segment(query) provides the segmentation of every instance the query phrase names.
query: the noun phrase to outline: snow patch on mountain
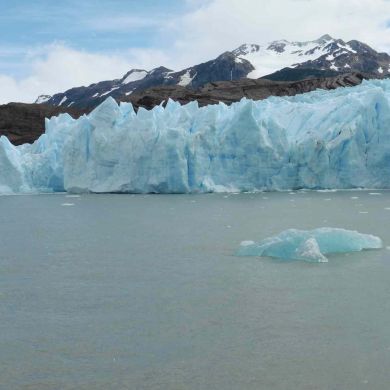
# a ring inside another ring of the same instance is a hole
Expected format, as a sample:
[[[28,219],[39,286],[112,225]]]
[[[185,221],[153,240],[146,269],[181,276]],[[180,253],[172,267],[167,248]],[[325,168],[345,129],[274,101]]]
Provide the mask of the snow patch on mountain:
[[[36,99],[34,103],[37,104],[41,104],[45,103],[49,100],[50,100],[52,96],[48,95],[39,95],[37,99]]]
[[[178,85],[183,86],[188,86],[191,82],[194,77],[195,76],[191,77],[190,70],[188,70],[180,77],[180,81],[176,84]]]
[[[134,69],[127,73],[122,81],[122,84],[128,84],[128,83],[144,79],[148,74],[148,72],[144,70],[142,70]]]
[[[105,96],[116,90],[120,88],[119,86],[115,87],[114,87],[107,91],[101,94],[100,93],[100,97]]]

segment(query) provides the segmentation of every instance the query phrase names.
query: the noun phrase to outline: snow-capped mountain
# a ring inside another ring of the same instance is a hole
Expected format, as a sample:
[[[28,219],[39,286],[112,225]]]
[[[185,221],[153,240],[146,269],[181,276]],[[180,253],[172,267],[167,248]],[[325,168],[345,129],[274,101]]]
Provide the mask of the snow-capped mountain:
[[[98,104],[110,96],[117,98],[121,96],[126,96],[138,89],[144,89],[153,86],[163,84],[168,74],[173,71],[164,67],[159,67],[149,71],[138,69],[133,69],[126,73],[122,78],[118,79],[98,82],[87,87],[78,87],[70,89],[64,92],[53,95],[46,103],[53,105],[70,107],[72,106],[79,107],[91,107]]]
[[[367,45],[361,42],[354,40],[346,42],[340,39],[335,39],[327,35],[325,35],[316,40],[304,42],[290,42],[285,40],[275,41],[265,46],[244,44],[232,52],[238,57],[236,58],[249,61],[255,69],[246,76],[249,78],[257,78],[266,76],[286,67],[297,68],[307,68],[321,70],[331,70],[339,72],[345,72],[356,71],[368,73],[375,75],[381,76],[390,74],[390,56],[385,53],[378,53]]]
[[[156,68],[150,71],[139,69],[132,69],[120,79],[108,81],[104,81],[85,87],[78,87],[53,95],[46,103],[51,105],[82,108],[93,107],[99,104],[109,96],[119,99],[132,93],[139,92],[152,87],[163,85],[169,85],[190,86],[193,88],[197,88],[209,82],[229,80],[235,80],[246,77],[248,73],[254,70],[253,66],[245,59],[238,60],[236,56],[231,52],[226,52],[219,56],[215,59],[177,72],[164,67]]]
[[[196,89],[210,82],[237,80],[243,78],[266,78],[296,80],[300,77],[324,77],[336,75],[340,73],[363,72],[373,77],[385,77],[390,75],[390,56],[385,53],[378,53],[367,45],[355,40],[347,42],[325,35],[316,40],[304,42],[291,42],[286,40],[274,41],[266,45],[250,44],[244,44],[230,52],[225,52],[213,60],[178,71],[174,71],[161,66],[150,71],[140,69],[132,69],[121,78],[108,81],[104,81],[85,87],[77,87],[54,95],[50,98],[46,96],[38,98],[37,102],[58,106],[83,108],[91,108],[96,106],[109,96],[119,100],[132,94],[152,87],[174,85],[188,87]]]

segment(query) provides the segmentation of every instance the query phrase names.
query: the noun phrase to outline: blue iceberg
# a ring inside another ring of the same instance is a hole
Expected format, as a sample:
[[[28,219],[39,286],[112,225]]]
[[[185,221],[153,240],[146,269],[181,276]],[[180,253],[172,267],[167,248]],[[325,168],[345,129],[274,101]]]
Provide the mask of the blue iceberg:
[[[302,260],[310,262],[328,262],[325,254],[353,252],[361,251],[365,249],[378,249],[383,247],[381,239],[373,235],[358,233],[360,232],[336,228],[330,228],[324,227],[308,231],[295,229],[289,229],[273,237],[267,238],[257,243],[250,241],[243,241],[240,246],[237,252],[237,256],[264,256],[278,258],[286,260]]]
[[[299,189],[390,188],[390,80],[373,80],[356,87],[325,91],[320,90],[292,97],[272,97],[262,101],[242,100],[229,106],[222,104],[201,107],[195,102],[185,105],[169,100],[166,107],[158,106],[149,111],[141,108],[136,113],[130,103],[118,104],[110,97],[88,115],[75,120],[66,114],[46,120],[46,131],[35,143],[15,147],[4,136],[0,138],[0,193],[19,193],[65,191],[74,192],[179,193]]]

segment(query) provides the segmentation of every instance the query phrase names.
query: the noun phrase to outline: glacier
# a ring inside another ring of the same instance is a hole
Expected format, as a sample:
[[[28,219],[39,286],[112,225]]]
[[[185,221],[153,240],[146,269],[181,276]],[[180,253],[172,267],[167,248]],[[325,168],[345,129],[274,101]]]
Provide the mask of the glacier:
[[[110,97],[88,115],[75,119],[66,114],[46,120],[44,134],[34,143],[14,147],[4,135],[0,139],[0,193],[60,192],[129,193],[189,193],[223,191],[286,190],[303,188],[312,189],[390,188],[390,80],[372,80],[363,82],[360,86],[326,91],[320,90],[292,97],[271,97],[263,101],[242,100],[228,106],[222,103],[199,108],[197,101],[185,105],[169,100],[164,108],[161,104],[150,111],[140,108],[136,114],[130,102],[118,104]]]
[[[309,262],[329,262],[325,254],[334,253],[343,253],[360,251],[364,249],[379,249],[383,247],[381,239],[373,235],[368,234],[364,234],[354,231],[338,228],[328,228],[324,227],[306,231],[305,230],[289,229],[275,236],[263,240],[258,243],[251,241],[243,241],[240,246],[237,252],[237,256],[264,256],[278,258],[286,260],[303,260]]]

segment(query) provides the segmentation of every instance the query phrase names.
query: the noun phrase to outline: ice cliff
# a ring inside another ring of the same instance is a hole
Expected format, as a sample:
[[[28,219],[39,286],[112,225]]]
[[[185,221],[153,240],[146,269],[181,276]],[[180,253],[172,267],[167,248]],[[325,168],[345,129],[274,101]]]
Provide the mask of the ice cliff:
[[[195,101],[184,106],[170,100],[165,107],[159,106],[150,111],[141,109],[135,114],[132,105],[125,103],[119,105],[110,97],[90,114],[74,120],[67,113],[46,121],[46,131],[35,143],[15,147],[4,137],[0,137],[0,193],[50,191],[90,192],[177,193],[240,190],[278,190],[302,188],[318,189],[333,188],[390,188],[390,80],[364,82],[361,86],[330,91],[317,91],[293,97],[272,97],[262,101],[242,100],[229,106],[219,104],[200,108]]]

